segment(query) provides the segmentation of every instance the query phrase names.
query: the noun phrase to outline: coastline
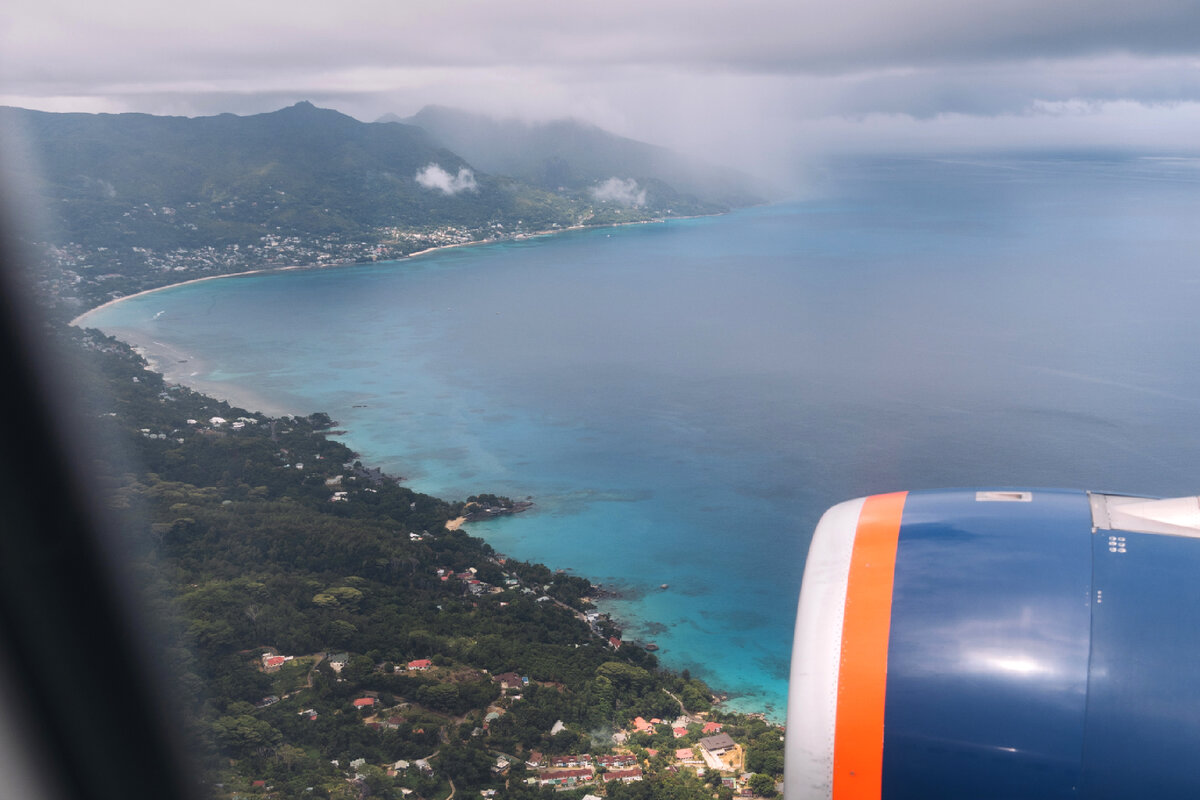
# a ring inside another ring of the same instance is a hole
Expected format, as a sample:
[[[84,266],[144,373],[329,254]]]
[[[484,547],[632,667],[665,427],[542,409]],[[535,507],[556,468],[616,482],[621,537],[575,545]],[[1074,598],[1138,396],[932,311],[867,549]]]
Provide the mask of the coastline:
[[[547,229],[511,237],[494,238],[435,246],[412,252],[393,259],[387,259],[383,262],[371,261],[352,262],[322,265],[318,264],[300,264],[275,267],[263,267],[239,272],[205,276],[167,284],[116,298],[84,311],[67,323],[72,326],[81,327],[89,315],[128,300],[183,286],[214,280],[294,271],[325,270],[361,266],[378,263],[400,262],[437,252],[464,247],[495,244],[587,230],[599,230],[637,225],[660,224],[673,220],[689,220],[724,215],[718,214],[659,217],[650,219],[592,225],[581,224],[561,228]]]
[[[495,244],[592,229],[597,230],[635,225],[663,223],[670,219],[693,219],[711,215],[665,217],[600,225],[578,225],[532,232],[515,237],[492,238],[468,242],[460,242],[427,248],[382,262],[356,262],[332,264],[298,264],[275,267],[266,267],[189,279],[148,289],[113,299],[82,312],[68,322],[70,326],[86,328],[89,316],[129,300],[184,286],[210,281],[298,271],[317,271],[392,262],[397,263],[438,252],[464,247]],[[151,369],[162,374],[168,382],[178,383],[236,407],[277,416],[302,414],[307,412],[267,400],[244,386],[205,380],[198,377],[199,370],[194,370],[185,375],[178,367],[179,355],[187,356],[188,363],[203,364],[187,353],[172,353],[170,346],[118,329],[114,335],[131,346],[148,364]]]
[[[320,269],[325,268],[315,265],[291,265],[282,267],[269,267],[233,273],[206,276],[168,284],[115,298],[85,311],[68,322],[70,326],[83,327],[82,322],[91,314],[116,305],[127,300],[182,286],[220,279],[242,277],[252,275],[310,269]]]
[[[176,356],[183,355],[188,363],[203,365],[190,354],[176,352],[168,345],[138,336],[132,331],[117,328],[113,335],[125,342],[147,361],[149,368],[162,374],[167,381],[185,385],[194,390],[248,411],[257,411],[275,416],[302,414],[306,412],[270,401],[243,386],[209,381],[198,377],[199,369],[185,373],[176,366],[182,361]],[[375,263],[400,262],[442,251],[469,246],[485,245],[583,230],[665,222],[667,218],[658,218],[650,220],[627,222],[593,226],[581,225],[531,232],[518,239],[514,237],[494,238],[468,242],[461,242],[427,248],[382,262],[356,262],[332,264],[298,264],[275,267],[264,267],[232,273],[205,276],[167,284],[109,300],[82,312],[68,322],[70,326],[86,328],[89,316],[129,300],[184,286],[210,281],[298,271],[323,270],[362,266]],[[671,217],[678,220],[686,217]]]
[[[260,411],[275,416],[309,412],[284,407],[255,396],[236,384],[205,381],[198,376],[207,372],[204,363],[190,354],[144,337],[132,335],[132,331],[109,329],[113,335],[131,343],[151,364],[155,371],[164,373],[169,381],[186,385],[193,389],[247,410]],[[356,262],[337,264],[307,264],[269,267],[219,275],[209,275],[149,289],[106,302],[77,316],[70,324],[86,328],[90,315],[129,299],[201,281],[296,271],[321,271],[341,267],[364,266],[379,262]],[[389,261],[399,266],[407,259],[470,245],[498,244],[571,231],[595,230],[695,218],[691,217],[672,217],[667,219],[643,220],[592,226],[586,225],[542,231],[520,236],[450,244],[417,251]],[[761,713],[763,706],[752,703],[744,710],[737,707],[738,693],[730,694],[727,686],[719,689],[714,686],[713,691],[724,698],[723,710],[747,713],[752,709]],[[625,625],[641,626],[648,622],[637,614],[629,615],[627,611],[613,616]],[[636,603],[636,597],[619,591],[601,601],[620,600]],[[461,524],[470,520],[450,520],[447,529],[455,530],[454,522]],[[479,532],[471,531],[472,535],[487,539]],[[673,668],[678,669],[688,665],[682,664]],[[775,716],[777,711],[768,712]]]

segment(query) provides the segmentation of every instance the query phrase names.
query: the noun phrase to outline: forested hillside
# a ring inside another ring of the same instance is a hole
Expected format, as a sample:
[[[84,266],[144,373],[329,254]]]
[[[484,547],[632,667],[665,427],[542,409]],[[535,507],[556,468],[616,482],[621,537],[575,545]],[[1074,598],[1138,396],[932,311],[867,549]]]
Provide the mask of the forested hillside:
[[[713,711],[709,689],[695,679],[658,670],[653,654],[620,639],[620,630],[587,599],[595,591],[586,579],[501,557],[482,541],[444,525],[477,504],[512,510],[511,501],[484,494],[462,501],[445,501],[411,491],[392,478],[359,463],[346,447],[324,435],[333,422],[323,414],[271,419],[162,382],[129,348],[96,332],[65,329],[61,334],[103,377],[83,402],[110,456],[94,467],[108,502],[126,515],[128,562],[167,638],[160,650],[181,697],[208,793],[214,796],[441,798],[494,790],[504,797],[558,796],[553,788],[623,797],[727,798],[738,792],[771,794],[782,765],[781,732],[762,721]],[[704,736],[719,731],[737,741],[721,769],[703,767]],[[569,778],[553,765],[587,758],[589,766]]]
[[[451,176],[471,166],[456,154],[436,145],[424,131],[413,126],[365,124],[335,111],[302,103],[275,112],[242,117],[231,114],[194,118],[125,114],[59,114],[5,108],[0,118],[4,127],[23,135],[36,162],[35,186],[50,203],[56,243],[73,241],[102,246],[183,247],[257,244],[262,235],[372,237],[381,227],[439,224],[469,227],[530,217],[529,225],[569,221],[572,210],[565,206],[537,210],[550,197],[502,178],[476,174],[472,190],[444,191],[418,183],[417,172],[434,163]]]
[[[364,123],[333,110],[300,103],[271,113],[190,118],[127,114],[66,114],[0,107],[0,135],[13,144],[12,171],[42,226],[24,234],[43,261],[34,277],[48,302],[60,305],[68,318],[108,300],[184,280],[262,268],[346,264],[392,259],[434,247],[505,239],[576,226],[645,221],[661,217],[722,212],[754,200],[745,193],[698,192],[686,179],[681,160],[666,151],[592,130],[568,148],[547,145],[544,157],[563,160],[575,177],[560,183],[526,177],[521,163],[498,160],[495,170],[473,164],[420,127],[397,123]],[[541,146],[524,138],[510,144],[524,152]],[[506,165],[523,170],[520,176],[497,171]]]

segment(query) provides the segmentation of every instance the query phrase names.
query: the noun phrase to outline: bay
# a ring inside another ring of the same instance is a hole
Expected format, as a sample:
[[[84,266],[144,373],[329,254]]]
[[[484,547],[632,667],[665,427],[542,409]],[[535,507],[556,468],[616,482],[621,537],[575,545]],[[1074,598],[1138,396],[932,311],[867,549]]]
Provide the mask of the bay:
[[[1186,158],[1011,157],[860,160],[815,169],[803,199],[719,217],[593,230],[437,252],[399,262],[248,276],[189,284],[129,299],[87,315],[83,323],[143,346],[170,378],[268,410],[331,413],[362,460],[404,477],[417,489],[453,499],[484,491],[537,501],[529,513],[470,526],[503,553],[574,571],[622,590],[603,606],[626,624],[626,638],[655,642],[667,667],[689,670],[732,696],[729,705],[782,719],[793,614],[810,531],[826,506],[867,493],[949,486],[1055,486],[1167,495],[1197,493],[1200,301],[1200,165]]]

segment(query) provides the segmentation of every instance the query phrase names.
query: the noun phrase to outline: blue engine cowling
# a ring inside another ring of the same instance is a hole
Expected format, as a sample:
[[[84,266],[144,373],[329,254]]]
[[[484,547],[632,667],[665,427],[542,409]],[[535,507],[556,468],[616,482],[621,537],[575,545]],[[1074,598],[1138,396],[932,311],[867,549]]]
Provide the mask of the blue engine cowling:
[[[786,800],[818,798],[1067,798],[1200,797],[1200,509],[1197,497],[1163,500],[1071,491],[954,490],[879,495],[843,503],[827,511],[814,533],[801,589],[790,677],[785,782]]]

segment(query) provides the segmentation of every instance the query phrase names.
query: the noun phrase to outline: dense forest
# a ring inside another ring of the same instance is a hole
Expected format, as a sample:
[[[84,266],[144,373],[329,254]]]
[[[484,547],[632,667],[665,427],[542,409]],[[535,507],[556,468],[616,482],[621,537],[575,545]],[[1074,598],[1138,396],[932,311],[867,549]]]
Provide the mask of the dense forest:
[[[269,418],[165,382],[130,348],[93,330],[54,327],[64,342],[99,378],[81,399],[107,454],[94,468],[106,499],[126,519],[126,560],[166,638],[161,655],[177,689],[206,790],[212,796],[443,798],[464,793],[519,798],[605,794],[613,798],[707,798],[773,794],[782,769],[782,731],[754,717],[722,713],[702,681],[660,669],[653,654],[620,639],[620,629],[589,601],[595,590],[585,578],[502,557],[481,540],[444,524],[480,505],[512,510],[512,501],[483,492],[467,501],[445,501],[407,489],[397,479],[361,464],[346,446],[326,435],[335,422],[324,414]],[[689,746],[699,753],[703,734],[720,730],[735,742],[736,770],[686,767]],[[592,776],[556,785],[541,764],[582,753],[599,765]],[[622,753],[622,772],[601,759]]]
[[[666,671],[593,604],[597,591],[586,578],[506,558],[456,525],[529,508],[481,488],[466,500],[443,500],[413,491],[328,436],[336,422],[325,413],[271,418],[168,383],[127,346],[99,332],[65,324],[82,311],[141,290],[249,269],[329,265],[394,258],[426,248],[523,236],[534,231],[648,220],[658,216],[719,212],[754,199],[726,184],[688,186],[683,162],[661,150],[569,124],[540,130],[507,157],[523,169],[540,159],[554,168],[511,178],[482,169],[450,150],[447,124],[366,123],[303,103],[270,114],[189,119],[136,115],[55,114],[0,108],[0,129],[28,143],[28,158],[15,166],[44,217],[44,228],[24,242],[36,256],[29,282],[51,321],[46,330],[69,362],[94,451],[85,447],[88,475],[121,524],[114,559],[157,633],[154,657],[178,698],[171,727],[184,733],[205,796],[448,799],[462,794],[511,797],[714,798],[773,794],[782,769],[782,731],[755,717],[722,713],[709,687],[688,674]]]
[[[582,142],[577,126],[558,127],[520,143],[518,162],[551,160],[562,183],[493,172],[453,151],[446,140],[459,141],[446,124],[427,117],[431,130],[398,122],[367,123],[305,102],[270,113],[189,118],[130,114],[52,113],[0,106],[0,135],[21,145],[10,176],[21,193],[40,199],[40,229],[27,242],[39,256],[37,284],[47,306],[61,305],[65,319],[114,298],[194,278],[297,265],[321,266],[395,259],[433,247],[505,239],[573,227],[646,221],[671,216],[718,213],[759,201],[745,178],[721,171],[722,179],[692,184],[690,177],[714,172],[662,150],[589,128]],[[520,166],[505,160],[496,167]]]

